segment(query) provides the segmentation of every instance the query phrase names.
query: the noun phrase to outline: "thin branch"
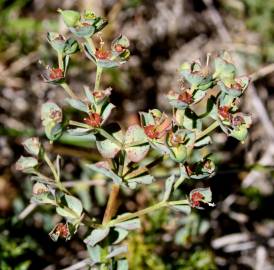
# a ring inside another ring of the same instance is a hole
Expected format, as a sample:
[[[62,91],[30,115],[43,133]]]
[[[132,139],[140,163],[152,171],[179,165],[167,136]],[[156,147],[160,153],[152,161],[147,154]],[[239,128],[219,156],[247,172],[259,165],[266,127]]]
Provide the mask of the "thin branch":
[[[36,203],[32,203],[28,205],[18,216],[18,220],[24,220],[28,215],[32,213],[32,211],[34,211],[37,206],[37,204]]]

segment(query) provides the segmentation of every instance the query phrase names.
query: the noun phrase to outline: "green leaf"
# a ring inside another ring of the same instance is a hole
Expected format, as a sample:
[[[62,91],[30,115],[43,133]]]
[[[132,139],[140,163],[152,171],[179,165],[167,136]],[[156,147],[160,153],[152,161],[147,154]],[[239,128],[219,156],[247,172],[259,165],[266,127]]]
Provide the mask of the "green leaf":
[[[31,137],[33,138],[29,138],[25,140],[24,139],[23,145],[26,151],[30,154],[35,156],[39,156],[38,155],[40,151],[40,147],[41,145],[38,138],[36,137]]]
[[[155,125],[155,121],[152,115],[152,114],[144,112],[140,112],[139,115],[140,113],[141,122],[143,126],[154,125]]]
[[[172,205],[172,209],[173,209],[180,212],[185,213],[183,214],[189,215],[191,212],[191,207],[188,205],[174,205],[173,207]]]
[[[93,95],[89,87],[88,86],[84,86],[85,96],[86,94],[87,99],[90,103],[91,104],[95,104],[95,100]]]
[[[94,229],[91,233],[84,241],[87,245],[89,245],[93,247],[99,242],[106,238],[108,236],[110,229],[108,228],[102,228],[98,229]]]
[[[179,146],[169,147],[170,153],[170,155],[171,159],[177,162],[182,163],[186,160],[187,156],[187,149],[185,145],[181,144],[177,145]]]
[[[68,55],[76,53],[80,48],[78,43],[77,40],[76,40],[72,38],[68,38],[70,39],[66,40],[63,51],[64,55]]]
[[[114,226],[120,228],[130,231],[135,230],[136,230],[141,228],[141,223],[139,218],[135,218],[135,219],[130,220],[119,223]],[[120,217],[124,216],[122,215],[120,216],[118,217]],[[123,214],[126,215],[128,214]]]
[[[110,253],[105,257],[108,259],[109,259],[122,254],[125,253],[129,252],[128,251],[128,247],[124,245],[125,246],[122,246],[114,247]]]
[[[143,130],[139,125],[136,124],[129,127],[125,135],[125,150],[127,154],[127,158],[131,161],[134,162],[138,162],[142,160],[147,154],[149,150],[150,146],[149,146],[147,138]]]
[[[104,107],[102,113],[101,111],[102,123],[100,124],[104,124],[106,120],[107,120],[110,115],[113,108],[115,108],[115,105],[111,104],[113,103],[108,103],[106,107]]]
[[[84,26],[70,27],[69,29],[73,34],[77,36],[82,38],[85,37],[90,37],[95,34],[95,30],[96,30],[94,26],[92,25],[86,25],[88,26]]]
[[[68,219],[68,221],[72,221],[78,218],[78,216],[76,216],[76,214],[69,209],[67,208],[63,208],[59,206],[57,207],[56,208],[57,215],[58,213],[59,215],[64,217]]]
[[[128,188],[135,189],[137,186],[137,184],[150,184],[154,181],[154,177],[150,175],[143,175],[145,176],[141,176],[134,178],[132,178],[127,180],[127,185],[130,187]]]
[[[85,165],[92,170],[102,174],[109,178],[113,180],[114,183],[120,184],[122,183],[122,179],[112,171],[109,165],[106,161],[100,161],[102,162],[98,162],[94,164]]]
[[[242,142],[245,141],[248,135],[248,130],[245,124],[243,124],[241,125],[236,127],[231,131],[230,136],[231,136]]]
[[[68,104],[77,110],[79,110],[86,113],[89,113],[89,110],[87,105],[81,101],[76,99],[68,98],[65,99],[67,103],[70,103]]]
[[[211,137],[209,136],[207,136],[195,142],[194,146],[197,147],[202,147],[204,146],[212,143]]]
[[[128,270],[129,268],[128,263],[126,259],[120,259],[122,260],[118,260],[117,265],[117,270]]]
[[[96,134],[96,143],[98,150],[103,157],[106,158],[114,158],[121,149],[121,146],[116,143],[115,140],[116,140],[122,144],[123,138],[123,133],[121,129],[118,124],[111,124],[107,126],[103,129],[112,137],[114,137],[115,141],[111,138],[108,139],[103,136],[100,134]]]
[[[83,207],[81,201],[75,197],[66,194],[65,197],[66,202],[68,207],[71,209],[80,217],[82,213],[83,209]]]
[[[173,175],[170,176],[170,177],[166,179],[165,184],[165,190],[163,195],[163,199],[161,200],[166,201],[169,199],[169,198],[171,194],[175,180],[175,176]]]
[[[101,256],[102,248],[98,245],[96,245],[93,247],[89,245],[87,245],[87,249],[90,257],[93,263],[95,264],[101,262]]]
[[[27,157],[21,156],[17,162],[16,163],[16,170],[21,171],[28,173],[33,172],[35,167],[38,165],[38,162],[36,158],[32,157]]]
[[[117,228],[117,227],[113,230],[116,231],[118,233],[118,237],[117,238],[113,243],[113,244],[117,244],[121,242],[126,238],[128,234],[128,230],[121,228]]]
[[[60,12],[63,19],[65,23],[68,27],[74,27],[79,21],[81,17],[79,12],[72,10],[64,10],[58,9],[58,12]]]

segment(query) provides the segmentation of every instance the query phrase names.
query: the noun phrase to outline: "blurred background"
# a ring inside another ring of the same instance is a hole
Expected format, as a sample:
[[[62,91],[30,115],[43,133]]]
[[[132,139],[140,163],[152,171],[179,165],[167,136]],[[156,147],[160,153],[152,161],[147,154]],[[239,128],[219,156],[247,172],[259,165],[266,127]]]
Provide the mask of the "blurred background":
[[[242,101],[242,111],[252,114],[253,122],[248,140],[243,144],[218,132],[214,135],[212,148],[218,167],[217,175],[202,184],[212,187],[216,207],[205,211],[195,211],[188,217],[162,210],[142,218],[143,230],[131,234],[128,240],[130,269],[139,270],[143,269],[164,270],[176,269],[183,270],[245,269],[266,270],[274,269],[274,191],[273,187],[274,143],[274,93],[274,0],[246,0],[98,0],[60,1],[46,0],[0,0],[0,270],[42,269],[46,270],[63,269],[88,257],[82,242],[84,231],[68,242],[52,242],[47,234],[59,220],[51,207],[40,207],[24,211],[29,204],[32,184],[28,177],[15,171],[14,162],[24,153],[21,143],[24,138],[31,136],[41,136],[51,154],[60,154],[63,158],[63,178],[76,195],[81,198],[86,208],[96,218],[102,218],[108,192],[108,184],[98,176],[85,171],[82,161],[94,162],[100,158],[92,144],[63,138],[51,146],[43,136],[39,112],[42,103],[50,100],[65,108],[67,115],[73,115],[64,102],[65,95],[61,88],[44,83],[40,75],[46,65],[56,63],[56,58],[46,41],[46,32],[56,30],[66,35],[66,29],[56,12],[57,8],[82,10],[89,9],[109,19],[109,24],[103,32],[103,38],[107,44],[121,32],[131,40],[131,57],[129,62],[119,69],[104,72],[102,85],[113,88],[112,101],[119,109],[111,116],[125,127],[137,121],[137,112],[157,107],[168,112],[170,108],[164,95],[170,90],[178,87],[180,78],[177,70],[181,63],[199,58],[204,59],[207,54],[227,50],[231,52],[239,69],[240,75],[247,74],[251,76],[252,82]],[[134,211],[156,202],[163,185],[162,178],[169,174],[174,164],[166,162],[154,173],[160,178],[156,183],[133,192],[123,192],[123,211]],[[82,93],[82,84],[93,84],[95,77],[95,66],[81,54],[73,56],[69,74],[69,83],[78,94]],[[185,183],[180,192],[193,188],[199,183]]]

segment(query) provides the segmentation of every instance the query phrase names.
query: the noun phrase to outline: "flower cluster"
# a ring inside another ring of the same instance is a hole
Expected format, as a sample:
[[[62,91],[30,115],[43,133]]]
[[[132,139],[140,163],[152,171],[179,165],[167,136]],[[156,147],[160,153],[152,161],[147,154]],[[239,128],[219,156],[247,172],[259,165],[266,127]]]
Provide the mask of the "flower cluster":
[[[103,159],[93,164],[86,164],[86,168],[92,172],[96,172],[113,181],[111,192],[102,223],[98,223],[84,210],[82,202],[71,193],[64,185],[62,179],[60,156],[53,163],[37,137],[25,140],[23,144],[30,157],[22,157],[17,161],[16,168],[31,175],[34,182],[31,202],[53,205],[61,219],[52,230],[49,235],[55,242],[60,238],[68,240],[76,233],[80,225],[86,226],[88,232],[84,240],[91,260],[89,266],[97,266],[101,269],[129,269],[124,255],[128,251],[123,241],[130,231],[140,228],[140,216],[163,207],[169,207],[174,210],[189,214],[192,208],[202,209],[206,206],[213,206],[211,189],[207,187],[194,189],[181,200],[171,200],[182,182],[186,180],[198,180],[212,177],[215,172],[215,163],[208,151],[203,151],[211,142],[211,132],[219,126],[227,135],[245,142],[251,121],[251,117],[239,111],[239,99],[247,88],[249,81],[247,77],[236,77],[236,70],[227,53],[214,58],[213,65],[208,60],[205,66],[199,61],[182,64],[180,68],[183,83],[178,91],[171,90],[167,94],[167,99],[172,108],[172,113],[166,113],[154,108],[146,112],[140,112],[140,124],[131,125],[125,130],[117,123],[108,123],[115,106],[110,102],[111,88],[103,90],[100,85],[101,76],[104,69],[116,67],[126,62],[130,56],[128,39],[124,35],[120,35],[110,43],[110,49],[105,49],[103,40],[96,44],[94,35],[102,30],[107,24],[106,20],[89,11],[82,13],[71,10],[59,10],[64,21],[73,36],[68,38],[56,33],[48,33],[48,41],[57,54],[58,67],[49,67],[43,75],[44,81],[62,86],[69,96],[66,101],[71,108],[77,112],[77,121],[68,118],[59,106],[52,102],[46,102],[41,109],[41,118],[46,137],[53,143],[67,136],[75,138],[83,136],[94,142]],[[165,187],[159,203],[134,213],[128,213],[115,217],[117,198],[120,188],[135,189],[141,185],[147,185],[156,180],[150,169],[165,159],[170,159],[176,171],[165,180]],[[93,89],[84,85],[84,98],[79,98],[66,82],[66,77],[70,56],[80,51],[80,46],[85,54],[96,66],[96,78]],[[151,149],[159,155],[149,163],[146,157]],[[47,165],[51,175],[45,175],[39,170],[42,165]],[[198,114],[196,110],[197,106],[203,112]],[[209,91],[213,88],[217,91]]]

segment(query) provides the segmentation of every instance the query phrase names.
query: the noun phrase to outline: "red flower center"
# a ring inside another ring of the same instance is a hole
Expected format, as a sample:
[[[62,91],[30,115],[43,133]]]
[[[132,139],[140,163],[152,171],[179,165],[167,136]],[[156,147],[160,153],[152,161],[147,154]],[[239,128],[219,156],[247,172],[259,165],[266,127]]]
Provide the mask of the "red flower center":
[[[95,128],[99,127],[101,123],[102,119],[100,115],[97,113],[91,113],[90,115],[89,113],[89,118],[84,118],[83,121],[87,124]]]
[[[109,52],[108,52],[105,50],[101,48],[100,49],[96,49],[95,56],[99,59],[104,60],[108,58],[109,56]]]
[[[144,126],[144,131],[147,136],[152,139],[158,138],[159,134],[159,132],[157,131],[155,126],[153,125],[149,125],[145,127]]]
[[[63,78],[63,70],[59,68],[54,68],[50,69],[50,74],[49,76],[51,80],[55,80],[58,79]]]
[[[191,196],[191,203],[193,207],[197,207],[200,206],[201,199],[202,201],[204,198],[203,194],[201,194],[201,193],[197,191],[198,192],[194,192]]]
[[[224,107],[219,107],[218,110],[219,115],[223,118],[227,120],[229,120],[231,117],[231,115],[229,111],[229,107],[227,106],[222,106]]]
[[[56,227],[56,233],[59,234],[60,237],[67,238],[69,235],[70,234],[67,224],[59,223]]]
[[[191,94],[186,91],[185,91],[179,95],[178,99],[183,102],[187,104],[189,104],[193,102],[193,99]]]

